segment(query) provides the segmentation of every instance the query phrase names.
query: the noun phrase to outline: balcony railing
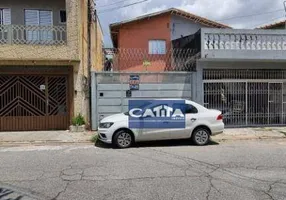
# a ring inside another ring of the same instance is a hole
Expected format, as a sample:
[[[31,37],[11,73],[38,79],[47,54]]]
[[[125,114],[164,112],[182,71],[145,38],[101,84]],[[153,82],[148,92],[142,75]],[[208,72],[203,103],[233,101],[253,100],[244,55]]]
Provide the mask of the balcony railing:
[[[4,44],[31,45],[62,45],[66,44],[67,39],[66,34],[66,27],[64,26],[41,26],[27,25],[29,26],[23,25],[0,25],[0,44]]]
[[[201,31],[201,54],[202,58],[222,58],[255,59],[286,59],[286,32],[283,30],[251,30],[229,29],[218,29],[202,28]]]

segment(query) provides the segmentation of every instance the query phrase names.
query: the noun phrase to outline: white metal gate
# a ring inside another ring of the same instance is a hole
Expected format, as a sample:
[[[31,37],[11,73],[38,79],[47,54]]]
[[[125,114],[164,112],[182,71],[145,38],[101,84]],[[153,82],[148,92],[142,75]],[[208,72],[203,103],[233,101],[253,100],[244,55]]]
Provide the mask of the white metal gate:
[[[195,79],[193,79],[194,73],[188,72],[163,72],[159,73],[155,72],[141,72],[137,73],[123,72],[102,72],[100,73],[92,73],[92,129],[96,130],[99,121],[105,117],[114,114],[128,111],[128,100],[135,99],[155,99],[174,98],[193,99],[192,91],[193,92],[196,85]],[[130,82],[130,77],[139,77],[138,88],[132,89],[130,88],[134,81]]]
[[[227,77],[231,77],[231,79],[225,79],[225,77],[222,73],[219,78],[218,73],[216,79],[211,80],[211,77],[204,81],[204,105],[209,108],[217,109],[223,112],[226,125],[231,126],[274,125],[281,125],[286,124],[286,80],[284,79],[285,72],[277,70],[275,71],[271,70],[257,71],[253,70],[240,76],[235,76],[239,79],[234,79],[235,75],[230,75],[229,71]],[[243,79],[252,74],[252,79]],[[274,79],[276,74],[280,79]],[[204,73],[204,78],[206,79],[206,73]],[[256,78],[265,78],[263,79],[254,79]]]

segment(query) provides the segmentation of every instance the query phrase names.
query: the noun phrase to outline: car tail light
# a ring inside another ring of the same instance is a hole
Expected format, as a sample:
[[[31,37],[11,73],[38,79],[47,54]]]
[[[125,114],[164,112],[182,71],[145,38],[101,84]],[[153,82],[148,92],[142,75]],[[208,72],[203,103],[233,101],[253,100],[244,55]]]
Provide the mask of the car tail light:
[[[221,114],[217,116],[217,120],[223,120],[223,115]]]

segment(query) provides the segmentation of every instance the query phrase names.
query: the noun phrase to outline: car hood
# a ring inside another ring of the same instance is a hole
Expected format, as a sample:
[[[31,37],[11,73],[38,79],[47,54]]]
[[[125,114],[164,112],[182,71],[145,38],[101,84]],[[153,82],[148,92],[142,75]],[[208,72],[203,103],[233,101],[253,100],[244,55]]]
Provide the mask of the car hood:
[[[125,121],[128,120],[128,116],[123,113],[119,113],[121,114],[117,114],[111,115],[102,119],[100,122],[100,123],[111,122]]]

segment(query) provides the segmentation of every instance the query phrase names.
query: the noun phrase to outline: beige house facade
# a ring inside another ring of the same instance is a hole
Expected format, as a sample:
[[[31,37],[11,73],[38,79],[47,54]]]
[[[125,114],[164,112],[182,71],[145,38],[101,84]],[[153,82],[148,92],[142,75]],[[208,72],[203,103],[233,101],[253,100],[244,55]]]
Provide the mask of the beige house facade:
[[[89,87],[91,70],[102,71],[102,33],[95,12],[93,0],[15,0],[11,1],[7,0],[1,0],[0,5],[0,131],[43,130],[67,129],[71,123],[72,117],[78,114],[82,114],[86,119],[89,125],[90,118]]]

